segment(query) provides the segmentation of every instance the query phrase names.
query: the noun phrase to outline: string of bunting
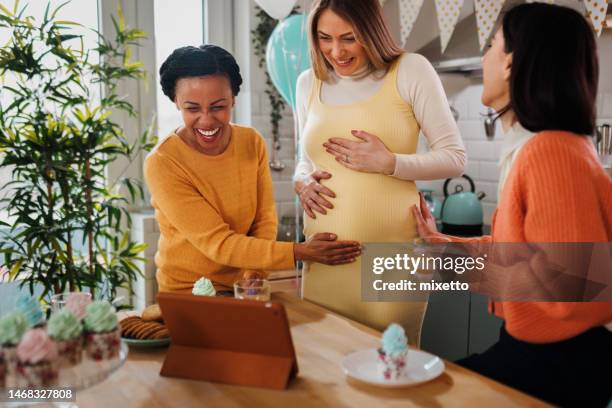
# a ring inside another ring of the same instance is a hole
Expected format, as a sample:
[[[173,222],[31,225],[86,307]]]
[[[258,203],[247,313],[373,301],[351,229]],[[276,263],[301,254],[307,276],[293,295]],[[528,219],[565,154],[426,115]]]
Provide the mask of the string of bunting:
[[[483,50],[486,43],[490,36],[506,0],[474,0],[475,12],[480,49]],[[441,50],[445,51],[459,19],[460,12],[465,0],[435,0],[435,4],[440,36]],[[425,0],[398,0],[399,10],[400,35],[401,43],[405,45],[423,5]],[[583,0],[586,11],[586,16],[590,20],[596,34],[600,37],[605,21],[608,7],[607,0]],[[556,0],[530,0],[534,1],[540,1],[552,4]],[[383,6],[386,0],[380,0]]]

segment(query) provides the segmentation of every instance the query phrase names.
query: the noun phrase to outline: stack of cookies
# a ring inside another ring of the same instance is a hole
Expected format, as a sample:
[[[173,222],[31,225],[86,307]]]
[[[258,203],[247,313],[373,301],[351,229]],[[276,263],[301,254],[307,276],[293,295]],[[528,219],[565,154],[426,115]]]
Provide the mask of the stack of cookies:
[[[163,317],[159,305],[155,304],[148,307],[143,311],[142,316],[130,316],[120,321],[122,337],[127,338],[143,340],[152,340],[163,339],[169,337],[169,332],[163,322]]]

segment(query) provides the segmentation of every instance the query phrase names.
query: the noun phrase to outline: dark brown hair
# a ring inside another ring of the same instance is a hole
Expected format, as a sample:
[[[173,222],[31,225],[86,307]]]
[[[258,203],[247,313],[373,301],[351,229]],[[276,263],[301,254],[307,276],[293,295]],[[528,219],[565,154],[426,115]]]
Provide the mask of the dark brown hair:
[[[308,20],[309,34],[309,48],[314,74],[318,79],[325,80],[329,77],[327,72],[334,69],[327,61],[320,50],[318,40],[318,21],[323,10],[329,9],[350,24],[353,28],[356,40],[363,46],[370,63],[377,70],[386,69],[404,52],[395,42],[384,20],[379,0],[316,0],[313,4]]]
[[[218,46],[207,44],[198,47],[190,46],[186,46],[175,49],[167,58],[161,66],[159,71],[161,84],[163,93],[173,102],[175,101],[175,92],[176,84],[179,79],[187,77],[197,77],[211,75],[224,75],[229,79],[231,88],[234,96],[238,95],[241,85],[243,81],[241,76],[239,67],[233,56],[226,50]]]
[[[510,102],[512,110],[523,127],[534,132],[546,130],[562,130],[585,135],[593,133],[596,116],[596,100],[599,71],[596,43],[592,28],[582,15],[570,8],[541,3],[521,4],[512,8],[504,15],[502,25],[506,53],[512,53],[512,63],[510,79]]]

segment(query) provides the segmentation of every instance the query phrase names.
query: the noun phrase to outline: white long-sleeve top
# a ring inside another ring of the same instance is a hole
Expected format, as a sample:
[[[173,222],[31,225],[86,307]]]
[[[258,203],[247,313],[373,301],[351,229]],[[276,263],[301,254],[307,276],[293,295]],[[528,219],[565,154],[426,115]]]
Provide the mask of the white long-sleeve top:
[[[500,175],[498,185],[498,189],[497,202],[499,203],[501,199],[501,195],[506,181],[512,167],[521,149],[534,135],[534,133],[526,130],[517,120],[508,131],[504,133],[503,145],[498,164],[500,171]]]
[[[419,54],[405,53],[400,58],[397,79],[397,86],[401,97],[411,106],[422,132],[426,136],[430,151],[417,154],[395,154],[396,160],[395,170],[392,176],[403,180],[430,180],[458,176],[464,173],[466,162],[465,149],[456,123],[453,117],[440,79],[429,61]],[[383,84],[384,72],[374,72],[366,76],[343,77],[331,72],[329,81],[323,82],[321,89],[321,99],[323,103],[331,105],[348,104],[364,100],[374,95]],[[314,75],[313,71],[309,69],[300,75],[297,82],[296,96],[299,142],[302,146],[302,135],[308,116],[308,102]],[[299,158],[293,180],[306,180],[315,168],[301,146]]]

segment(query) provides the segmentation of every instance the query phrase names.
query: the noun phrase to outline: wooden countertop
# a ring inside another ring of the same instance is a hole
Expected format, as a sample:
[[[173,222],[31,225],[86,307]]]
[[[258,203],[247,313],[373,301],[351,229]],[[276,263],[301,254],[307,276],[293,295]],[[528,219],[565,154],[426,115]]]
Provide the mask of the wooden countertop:
[[[383,389],[359,383],[346,378],[341,367],[341,360],[351,352],[379,346],[379,332],[334,314],[318,306],[286,293],[274,293],[272,299],[285,303],[298,360],[299,374],[288,390],[280,391],[161,377],[159,373],[167,349],[151,349],[147,350],[131,349],[125,366],[101,384],[77,394],[77,406],[88,407],[198,407],[202,406],[243,407],[344,407],[469,406],[493,406],[497,408],[515,406],[547,406],[540,401],[446,361],[446,372],[441,376],[427,383],[404,389]]]

